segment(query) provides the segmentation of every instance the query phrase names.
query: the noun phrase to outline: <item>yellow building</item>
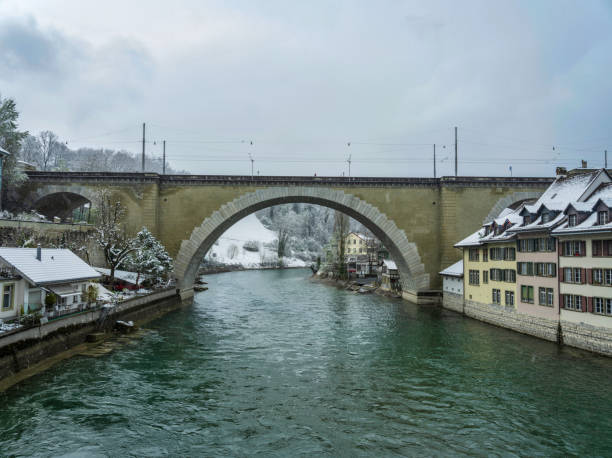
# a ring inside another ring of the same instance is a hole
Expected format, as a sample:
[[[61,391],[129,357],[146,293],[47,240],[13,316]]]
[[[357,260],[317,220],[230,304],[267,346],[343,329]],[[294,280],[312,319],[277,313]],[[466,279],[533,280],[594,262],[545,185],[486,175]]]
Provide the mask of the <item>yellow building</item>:
[[[503,219],[487,225],[480,231],[461,241],[454,246],[463,249],[464,275],[464,297],[466,301],[472,301],[484,304],[494,304],[509,307],[515,307],[516,301],[516,245],[513,234],[506,233],[506,229],[511,226],[511,222]]]
[[[345,249],[346,247],[345,254],[367,254],[368,250],[367,251],[368,243],[368,239],[365,235],[354,232],[351,232],[346,236]]]

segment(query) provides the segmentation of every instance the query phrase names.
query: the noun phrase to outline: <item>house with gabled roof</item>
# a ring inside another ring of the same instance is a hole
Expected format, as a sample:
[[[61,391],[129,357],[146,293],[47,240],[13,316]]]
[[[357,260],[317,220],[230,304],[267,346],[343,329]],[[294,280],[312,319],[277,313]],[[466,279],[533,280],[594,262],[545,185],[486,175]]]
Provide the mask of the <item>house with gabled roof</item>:
[[[0,319],[9,319],[17,317],[23,313],[27,314],[36,311],[52,313],[78,309],[84,305],[83,295],[89,283],[99,279],[101,275],[71,251],[67,249],[59,249],[43,248],[39,247],[35,248],[16,248],[0,247]],[[52,294],[55,298],[55,304],[52,310],[45,310],[45,297]]]

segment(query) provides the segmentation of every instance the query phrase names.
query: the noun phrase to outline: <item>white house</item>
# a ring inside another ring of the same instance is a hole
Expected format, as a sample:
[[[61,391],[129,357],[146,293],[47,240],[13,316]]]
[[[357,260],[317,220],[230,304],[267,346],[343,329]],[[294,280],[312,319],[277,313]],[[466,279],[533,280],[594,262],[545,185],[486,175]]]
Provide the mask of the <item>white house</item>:
[[[462,259],[438,273],[442,276],[443,282],[443,304],[448,308],[458,311],[462,311],[463,303],[463,278],[464,274],[463,261]]]
[[[83,304],[82,293],[86,291],[88,283],[101,277],[95,270],[68,249],[14,248],[0,247],[0,319],[14,318],[21,314],[44,309],[45,296],[53,293],[56,297],[56,304],[53,311],[57,312],[80,308]]]
[[[456,294],[463,295],[463,260],[460,260],[452,265],[443,270],[444,271],[439,272],[442,277],[443,281],[443,293],[452,293]]]

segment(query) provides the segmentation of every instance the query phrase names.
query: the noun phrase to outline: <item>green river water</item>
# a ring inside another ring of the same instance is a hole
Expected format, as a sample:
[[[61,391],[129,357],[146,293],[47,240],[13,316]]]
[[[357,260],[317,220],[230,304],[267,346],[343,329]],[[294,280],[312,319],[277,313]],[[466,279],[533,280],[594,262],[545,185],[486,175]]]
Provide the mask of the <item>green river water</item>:
[[[392,456],[612,456],[612,360],[556,345],[477,322],[448,311],[370,295],[359,295],[310,281],[307,270],[237,272],[208,276],[210,291],[197,294],[194,304],[148,324],[143,338],[101,358],[74,357],[0,394],[0,456]]]

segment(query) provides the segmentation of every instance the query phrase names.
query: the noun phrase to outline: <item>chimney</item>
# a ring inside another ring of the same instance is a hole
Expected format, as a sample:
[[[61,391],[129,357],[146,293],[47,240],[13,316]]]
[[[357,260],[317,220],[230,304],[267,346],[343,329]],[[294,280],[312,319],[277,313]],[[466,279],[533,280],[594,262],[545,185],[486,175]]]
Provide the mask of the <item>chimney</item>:
[[[582,168],[587,168],[587,162],[586,160],[582,160],[581,162],[582,164]]]
[[[41,245],[39,243],[37,246],[36,256],[37,260],[41,261],[42,259]]]
[[[564,167],[557,167],[556,169],[556,173],[557,177],[562,177],[567,175],[567,169]]]

